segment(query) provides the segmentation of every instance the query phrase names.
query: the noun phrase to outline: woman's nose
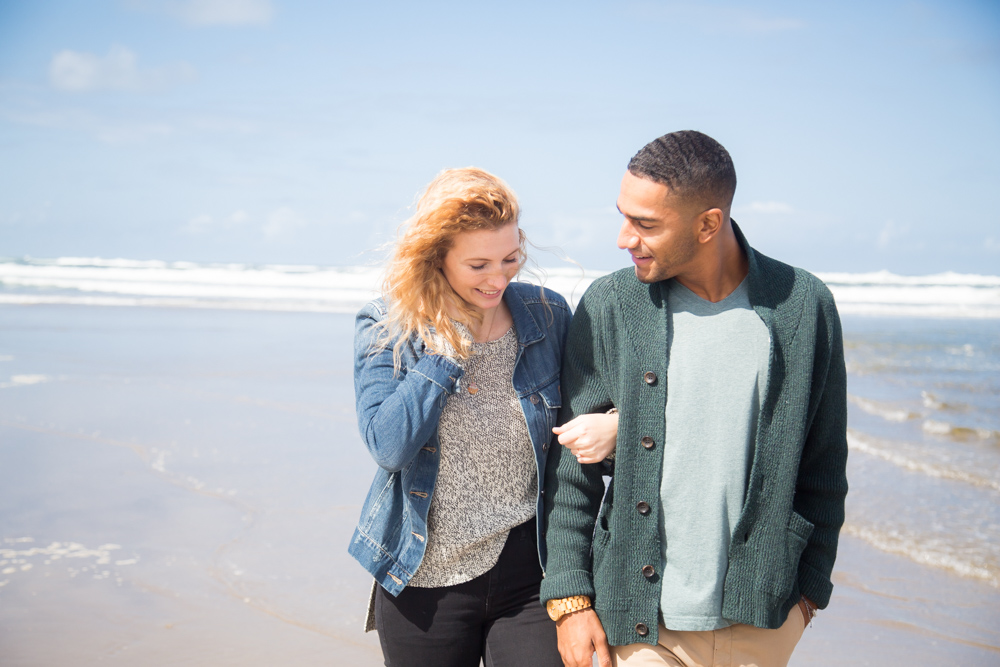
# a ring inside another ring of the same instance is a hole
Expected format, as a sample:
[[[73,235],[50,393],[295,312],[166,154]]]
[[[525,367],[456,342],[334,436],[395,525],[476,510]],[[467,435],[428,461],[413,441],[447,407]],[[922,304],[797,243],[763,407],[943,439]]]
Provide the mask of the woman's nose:
[[[503,272],[499,272],[489,276],[487,279],[487,283],[494,289],[499,289],[506,286],[508,281],[507,276],[502,273]]]

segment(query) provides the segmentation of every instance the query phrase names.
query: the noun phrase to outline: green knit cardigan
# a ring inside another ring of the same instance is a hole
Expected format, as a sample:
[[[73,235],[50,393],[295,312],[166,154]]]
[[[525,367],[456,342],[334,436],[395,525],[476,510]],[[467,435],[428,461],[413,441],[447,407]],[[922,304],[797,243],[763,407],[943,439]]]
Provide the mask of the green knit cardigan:
[[[661,586],[658,572],[661,554],[658,520],[668,384],[667,369],[668,311],[665,283],[641,284],[630,267],[596,280],[586,292],[571,323],[562,372],[563,403],[560,422],[615,406],[620,410],[616,456],[610,485],[605,489],[602,464],[582,465],[562,447],[554,447],[547,462],[545,514],[547,551],[546,573],[541,588],[541,601],[583,594],[591,597],[611,644],[656,643]],[[802,594],[824,609],[833,589],[831,578],[847,494],[846,378],[840,322],[832,294],[818,278],[753,251],[734,222],[733,229],[749,261],[749,301],[770,331],[771,343],[767,391],[760,413],[743,509],[733,532],[721,612],[730,621],[766,628],[779,628]]]

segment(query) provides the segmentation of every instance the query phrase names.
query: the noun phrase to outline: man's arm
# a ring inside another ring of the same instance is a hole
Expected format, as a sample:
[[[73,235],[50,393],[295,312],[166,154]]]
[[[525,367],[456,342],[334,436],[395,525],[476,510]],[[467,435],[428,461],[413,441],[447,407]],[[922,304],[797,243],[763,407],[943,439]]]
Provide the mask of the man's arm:
[[[558,445],[550,451],[546,471],[546,538],[548,558],[545,577],[541,587],[541,601],[583,595],[595,599],[596,595],[591,568],[592,537],[604,490],[600,465],[581,465],[567,448]],[[592,302],[600,302],[600,285],[594,284],[583,297],[571,323],[563,360],[561,382],[564,399],[559,423],[564,423],[581,414],[603,411],[612,401],[597,369],[604,368],[599,310],[595,313]],[[591,608],[566,615],[557,622],[560,652],[567,667],[589,667],[595,650],[602,664],[610,666],[610,655],[605,634],[598,617]]]
[[[844,521],[844,505],[848,487],[846,476],[847,447],[846,434],[847,413],[846,392],[846,376],[841,325],[832,296],[824,286],[820,291],[820,305],[817,324],[816,359],[812,391],[819,394],[814,414],[804,446],[797,479],[794,510],[815,526],[799,562],[798,580],[800,592],[816,607],[824,608],[828,605],[832,590],[831,576],[836,555],[840,530]],[[825,356],[826,364],[820,364]]]

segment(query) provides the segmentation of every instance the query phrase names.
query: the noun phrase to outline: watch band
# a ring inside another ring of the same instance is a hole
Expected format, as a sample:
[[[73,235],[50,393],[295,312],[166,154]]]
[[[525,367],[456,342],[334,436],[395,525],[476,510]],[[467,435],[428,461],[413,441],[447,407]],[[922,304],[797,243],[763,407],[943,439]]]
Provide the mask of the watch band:
[[[574,612],[592,607],[591,599],[587,596],[581,595],[576,595],[560,599],[551,599],[546,604],[546,608],[550,618],[554,621],[558,621],[561,617]]]

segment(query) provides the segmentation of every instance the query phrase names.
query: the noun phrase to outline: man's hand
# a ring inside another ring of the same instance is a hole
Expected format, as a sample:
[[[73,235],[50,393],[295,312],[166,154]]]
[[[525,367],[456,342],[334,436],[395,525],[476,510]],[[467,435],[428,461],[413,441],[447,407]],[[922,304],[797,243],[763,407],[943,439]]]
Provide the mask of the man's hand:
[[[600,414],[595,413],[580,415],[561,426],[553,428],[553,433],[557,435],[559,443],[569,449],[581,464],[598,463],[604,459],[615,450],[616,445],[618,422],[618,414]]]
[[[584,609],[563,616],[556,622],[558,641],[558,648],[565,667],[592,667],[593,653],[597,653],[599,667],[612,667],[610,650],[603,627],[594,609]]]

